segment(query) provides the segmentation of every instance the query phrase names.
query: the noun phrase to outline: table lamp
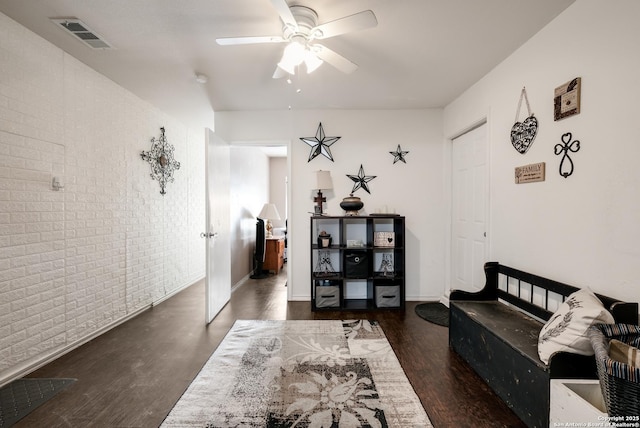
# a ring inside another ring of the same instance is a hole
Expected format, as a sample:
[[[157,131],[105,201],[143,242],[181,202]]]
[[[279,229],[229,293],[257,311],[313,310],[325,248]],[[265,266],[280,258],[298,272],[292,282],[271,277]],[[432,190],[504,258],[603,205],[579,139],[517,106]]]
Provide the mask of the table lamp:
[[[323,210],[322,205],[324,201],[325,203],[327,198],[323,197],[322,190],[332,190],[332,180],[329,171],[318,170],[320,171],[316,171],[316,185],[315,189],[319,189],[317,195],[314,199],[316,205],[314,213],[317,215],[323,215]]]
[[[280,216],[275,205],[271,203],[265,203],[262,209],[257,217],[266,220],[266,238],[272,238],[273,236],[272,232],[273,228],[271,220],[280,220]]]

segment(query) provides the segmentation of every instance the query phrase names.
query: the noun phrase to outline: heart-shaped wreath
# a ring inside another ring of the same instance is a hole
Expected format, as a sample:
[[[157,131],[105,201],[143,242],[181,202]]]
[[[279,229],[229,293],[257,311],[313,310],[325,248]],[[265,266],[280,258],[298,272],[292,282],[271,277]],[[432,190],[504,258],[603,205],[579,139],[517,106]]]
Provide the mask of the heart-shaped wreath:
[[[538,128],[538,121],[531,111],[525,87],[523,88],[521,94],[516,115],[516,121],[511,130],[510,136],[512,145],[519,153],[524,154],[528,151],[536,136]],[[525,99],[529,116],[522,122],[518,121],[523,97]]]
[[[538,128],[538,122],[534,115],[528,117],[522,122],[516,122],[511,129],[511,135],[510,135],[512,144],[517,151],[522,154],[526,153],[536,136]]]

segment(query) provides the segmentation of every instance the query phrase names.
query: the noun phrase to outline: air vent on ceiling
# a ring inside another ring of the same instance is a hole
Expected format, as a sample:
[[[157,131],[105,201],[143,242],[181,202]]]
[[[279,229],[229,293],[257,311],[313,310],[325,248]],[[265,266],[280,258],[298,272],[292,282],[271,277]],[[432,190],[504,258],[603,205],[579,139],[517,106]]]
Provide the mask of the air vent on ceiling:
[[[97,49],[109,49],[113,48],[96,33],[80,20],[76,18],[50,18],[54,23],[76,37],[81,41],[92,48]]]

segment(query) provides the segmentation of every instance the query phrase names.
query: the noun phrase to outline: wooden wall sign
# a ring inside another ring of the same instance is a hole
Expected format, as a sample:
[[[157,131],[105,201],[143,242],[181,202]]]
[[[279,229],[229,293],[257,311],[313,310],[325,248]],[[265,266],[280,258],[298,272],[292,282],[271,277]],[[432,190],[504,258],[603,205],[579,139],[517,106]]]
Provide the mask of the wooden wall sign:
[[[580,102],[581,78],[578,77],[556,88],[554,92],[554,121],[556,121],[580,113]]]
[[[545,164],[546,163],[542,162],[518,167],[515,168],[515,183],[518,184],[536,182],[545,181]]]

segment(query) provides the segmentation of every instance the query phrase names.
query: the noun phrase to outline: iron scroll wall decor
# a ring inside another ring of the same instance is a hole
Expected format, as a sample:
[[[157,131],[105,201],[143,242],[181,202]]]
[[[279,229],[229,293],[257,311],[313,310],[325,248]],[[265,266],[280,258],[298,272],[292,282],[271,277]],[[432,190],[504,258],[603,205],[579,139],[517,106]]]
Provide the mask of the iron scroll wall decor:
[[[151,150],[141,152],[141,158],[149,163],[151,167],[151,178],[158,181],[161,189],[160,194],[165,196],[167,183],[174,181],[173,175],[174,171],[180,169],[180,163],[174,159],[174,146],[168,143],[165,134],[165,127],[160,127],[161,133],[159,139],[151,138],[152,145]]]
[[[566,178],[573,174],[574,168],[574,164],[568,152],[577,153],[580,149],[580,140],[572,140],[572,133],[569,132],[562,135],[561,139],[562,143],[555,144],[554,150],[555,156],[564,153],[559,166],[559,174],[565,178]]]

